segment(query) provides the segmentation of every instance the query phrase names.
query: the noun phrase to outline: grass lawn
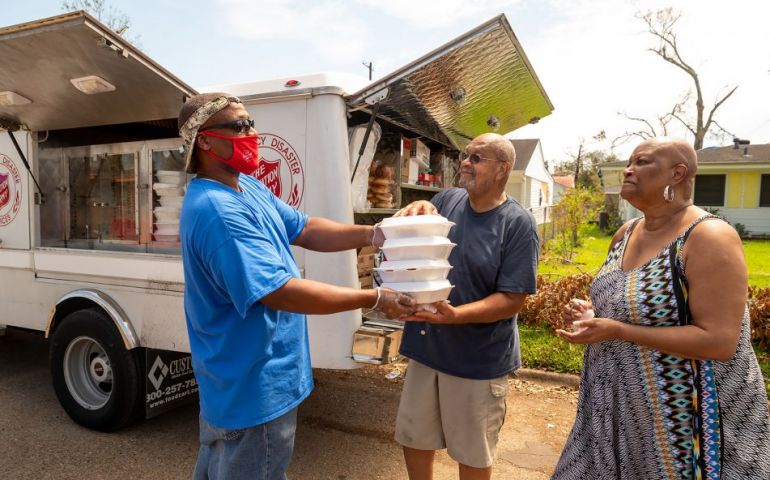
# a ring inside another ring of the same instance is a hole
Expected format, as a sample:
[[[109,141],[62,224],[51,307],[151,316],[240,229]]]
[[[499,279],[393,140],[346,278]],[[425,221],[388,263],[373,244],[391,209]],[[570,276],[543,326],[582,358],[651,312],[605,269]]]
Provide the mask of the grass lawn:
[[[561,258],[554,254],[545,254],[539,267],[539,273],[550,276],[563,276],[581,273],[588,273],[595,274],[601,266],[608,252],[611,236],[603,233],[593,225],[582,234],[582,245],[576,249],[575,255],[571,264],[562,263]],[[758,287],[770,287],[770,240],[747,240],[743,242],[749,274],[749,284]]]
[[[745,252],[747,261],[749,276],[749,284],[753,286],[762,287],[770,287],[770,240],[749,240],[743,242]]]
[[[546,327],[538,328],[520,325],[522,360],[525,367],[536,368],[558,372],[579,374],[582,367],[582,346],[570,344],[558,337]],[[539,267],[539,274],[551,276],[565,276],[584,272],[594,274],[598,271],[606,256],[612,236],[604,234],[596,227],[591,227],[582,235],[583,243],[576,251],[572,264],[564,264],[557,255],[544,255]],[[770,287],[770,240],[748,240],[743,242],[749,273],[749,284],[758,287]],[[754,347],[765,379],[766,389],[770,397],[770,352]]]
[[[541,327],[537,328],[524,325],[519,325],[521,351],[523,367],[533,368],[563,373],[579,374],[582,368],[583,346],[569,343],[552,332],[549,327]]]

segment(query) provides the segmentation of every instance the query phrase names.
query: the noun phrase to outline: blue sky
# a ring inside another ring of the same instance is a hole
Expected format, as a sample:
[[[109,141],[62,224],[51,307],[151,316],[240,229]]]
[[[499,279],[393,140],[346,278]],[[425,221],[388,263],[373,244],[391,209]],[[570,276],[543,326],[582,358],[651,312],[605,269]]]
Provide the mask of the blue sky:
[[[597,132],[604,129],[610,138],[637,127],[617,114],[620,112],[651,118],[668,110],[691,85],[686,75],[646,50],[655,45],[635,13],[670,5],[684,14],[678,25],[681,54],[700,74],[707,106],[725,89],[739,84],[737,92],[716,114],[721,126],[755,143],[770,143],[770,30],[766,26],[770,13],[770,2],[763,0],[643,0],[265,0],[111,0],[110,5],[127,14],[133,22],[128,34],[136,39],[147,54],[190,85],[199,86],[242,82],[334,70],[365,76],[364,60],[374,62],[375,77],[382,76],[500,13],[504,12],[557,110],[538,124],[512,132],[518,138],[541,138],[547,160],[561,162],[585,139],[589,146],[607,147],[590,141]],[[10,25],[62,13],[59,0],[42,0],[26,2],[4,2],[0,25]],[[634,142],[617,148],[618,155],[627,156]],[[707,139],[706,145],[720,144],[731,139]],[[685,136],[684,130],[673,130],[679,136]]]

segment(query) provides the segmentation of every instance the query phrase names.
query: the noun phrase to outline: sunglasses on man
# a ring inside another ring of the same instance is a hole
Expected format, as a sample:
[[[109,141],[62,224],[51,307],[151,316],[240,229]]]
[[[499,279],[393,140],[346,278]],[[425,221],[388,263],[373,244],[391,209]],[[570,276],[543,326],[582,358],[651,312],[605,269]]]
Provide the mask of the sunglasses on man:
[[[479,163],[484,159],[501,162],[505,160],[500,160],[489,157],[483,157],[476,153],[468,154],[465,152],[461,152],[460,159],[461,164],[465,159],[469,160],[471,164],[475,165]]]
[[[202,127],[200,130],[202,131],[214,129],[220,129],[225,128],[230,129],[240,134],[247,133],[254,128],[254,119],[239,119],[233,121]]]

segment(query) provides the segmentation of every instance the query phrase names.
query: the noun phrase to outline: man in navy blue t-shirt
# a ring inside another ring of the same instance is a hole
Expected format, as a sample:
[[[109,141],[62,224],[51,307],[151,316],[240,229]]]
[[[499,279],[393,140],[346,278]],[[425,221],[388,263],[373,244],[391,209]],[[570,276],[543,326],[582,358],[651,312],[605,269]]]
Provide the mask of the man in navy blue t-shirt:
[[[387,289],[363,290],[333,286],[301,278],[289,245],[328,252],[382,244],[382,235],[370,226],[346,225],[319,218],[310,218],[280,201],[263,184],[251,176],[259,164],[256,130],[239,99],[220,92],[193,96],[182,107],[178,121],[180,133],[187,145],[186,171],[198,174],[189,184],[180,216],[180,235],[185,281],[185,313],[195,375],[199,385],[200,409],[200,447],[194,479],[248,479],[271,480],[283,479],[292,454],[298,405],[310,394],[313,385],[305,314],[325,314],[366,307],[377,309],[392,319],[414,313],[414,301],[410,297]]]
[[[527,294],[535,293],[539,243],[535,219],[520,204],[506,195],[505,186],[515,161],[515,152],[511,142],[498,134],[483,134],[474,139],[467,147],[460,165],[459,188],[451,188],[436,195],[431,202],[413,202],[396,215],[441,214],[456,224],[449,233],[450,240],[457,245],[448,259],[452,267],[448,278],[453,285],[448,303],[435,303],[437,313],[419,312],[406,323],[400,353],[410,358],[396,422],[396,439],[403,447],[410,480],[430,480],[432,475],[435,450],[447,448],[449,455],[459,463],[461,480],[490,479],[499,431],[504,420],[508,387],[507,375],[520,366],[519,339],[516,320]]]

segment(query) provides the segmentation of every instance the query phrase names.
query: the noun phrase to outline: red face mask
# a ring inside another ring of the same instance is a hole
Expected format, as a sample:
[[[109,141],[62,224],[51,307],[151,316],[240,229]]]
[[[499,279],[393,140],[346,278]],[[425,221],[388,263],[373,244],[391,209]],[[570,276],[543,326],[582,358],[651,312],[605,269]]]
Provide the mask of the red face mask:
[[[256,170],[259,164],[258,147],[257,135],[241,136],[226,136],[207,131],[202,131],[198,134],[212,137],[230,140],[232,144],[232,154],[229,159],[225,159],[215,154],[211,149],[206,152],[216,159],[242,173],[249,175],[253,174]]]

